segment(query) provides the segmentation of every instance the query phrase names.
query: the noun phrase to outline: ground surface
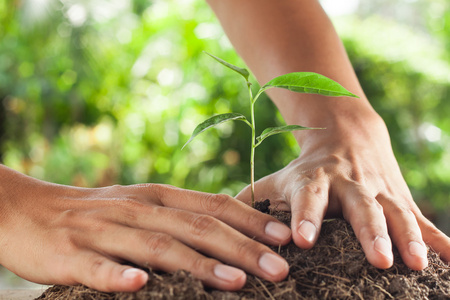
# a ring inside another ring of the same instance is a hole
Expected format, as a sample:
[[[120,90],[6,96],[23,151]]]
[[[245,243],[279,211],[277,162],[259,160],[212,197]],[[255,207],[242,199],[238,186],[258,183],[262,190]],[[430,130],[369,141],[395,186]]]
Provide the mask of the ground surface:
[[[394,266],[387,270],[380,270],[373,267],[367,262],[361,247],[348,223],[343,220],[334,220],[324,221],[321,235],[315,247],[309,250],[301,250],[292,243],[279,249],[274,247],[288,262],[290,266],[290,274],[285,281],[277,283],[268,282],[253,276],[249,274],[247,283],[243,289],[237,292],[226,292],[204,288],[201,282],[192,277],[188,272],[181,271],[171,274],[151,272],[149,281],[143,289],[136,293],[101,293],[82,286],[73,287],[61,286],[55,286],[48,289],[39,299],[102,299],[106,300],[115,299],[119,300],[144,299],[284,299],[450,299],[450,267],[442,262],[436,253],[430,249],[429,254],[430,263],[428,268],[422,271],[413,271],[407,268],[401,260],[399,254],[395,251],[395,261]],[[277,217],[285,222],[289,222],[289,214],[283,213],[276,213]]]

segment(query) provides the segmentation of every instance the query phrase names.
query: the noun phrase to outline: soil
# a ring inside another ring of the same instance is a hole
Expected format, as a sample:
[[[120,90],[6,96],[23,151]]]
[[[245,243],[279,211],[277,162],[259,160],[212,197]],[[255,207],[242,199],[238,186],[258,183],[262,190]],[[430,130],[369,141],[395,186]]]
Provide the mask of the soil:
[[[45,291],[38,299],[94,299],[111,300],[154,299],[221,299],[226,300],[249,299],[450,299],[450,267],[441,260],[437,254],[431,248],[428,253],[429,267],[421,271],[412,271],[402,261],[398,252],[394,249],[394,265],[388,270],[377,269],[368,263],[360,245],[350,225],[342,219],[334,219],[324,221],[320,237],[314,248],[307,250],[300,249],[292,243],[286,246],[272,248],[286,259],[290,266],[290,273],[284,281],[277,283],[269,282],[249,274],[245,287],[238,292],[227,292],[206,288],[188,272],[181,270],[171,274],[160,272],[149,271],[149,280],[145,287],[136,293],[109,293],[99,292],[83,286],[54,286]],[[290,213],[276,211],[270,213],[289,225]],[[268,209],[270,202],[266,201],[257,204],[259,209],[263,211]]]

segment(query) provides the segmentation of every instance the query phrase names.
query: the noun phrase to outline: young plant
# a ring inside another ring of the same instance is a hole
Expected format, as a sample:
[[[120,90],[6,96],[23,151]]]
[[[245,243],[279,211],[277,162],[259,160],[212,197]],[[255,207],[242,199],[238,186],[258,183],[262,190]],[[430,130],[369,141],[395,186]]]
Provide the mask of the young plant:
[[[255,104],[260,95],[267,90],[271,88],[281,88],[300,93],[318,94],[328,96],[344,96],[360,98],[348,91],[338,83],[322,75],[311,72],[295,72],[282,75],[271,80],[259,89],[254,97],[251,88],[252,84],[249,81],[249,73],[247,69],[238,67],[231,64],[209,53],[204,52],[223,65],[240,74],[245,80],[248,89],[250,109],[250,121],[243,115],[239,113],[229,113],[216,115],[199,124],[194,130],[190,138],[185,144],[183,148],[188,144],[199,134],[207,129],[222,123],[235,120],[242,121],[250,127],[252,135],[250,153],[250,168],[251,202],[253,208],[255,201],[254,196],[255,192],[254,187],[254,170],[255,150],[267,137],[281,133],[299,130],[322,129],[318,128],[305,127],[298,125],[288,125],[276,127],[265,128],[260,135],[256,138],[255,109]]]

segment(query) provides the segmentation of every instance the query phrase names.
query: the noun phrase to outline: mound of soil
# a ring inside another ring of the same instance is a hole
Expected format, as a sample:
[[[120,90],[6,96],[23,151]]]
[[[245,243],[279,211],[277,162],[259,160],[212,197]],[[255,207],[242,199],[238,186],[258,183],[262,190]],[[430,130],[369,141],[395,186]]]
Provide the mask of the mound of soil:
[[[269,282],[249,274],[247,282],[242,290],[235,292],[227,292],[205,288],[201,282],[185,271],[179,271],[170,274],[166,273],[149,271],[149,280],[145,287],[136,293],[107,293],[95,291],[84,286],[53,286],[43,293],[38,299],[100,299],[104,300],[161,299],[221,299],[226,300],[249,299],[450,299],[450,267],[440,260],[438,254],[429,248],[429,267],[422,271],[413,271],[404,265],[398,253],[394,248],[395,263],[389,270],[380,270],[370,265],[367,261],[360,245],[351,227],[346,221],[338,219],[324,221],[320,237],[315,247],[308,250],[299,249],[292,243],[283,247],[272,248],[286,259],[290,266],[290,273],[284,281],[277,283]],[[291,215],[283,212],[273,212],[277,218],[288,224]]]

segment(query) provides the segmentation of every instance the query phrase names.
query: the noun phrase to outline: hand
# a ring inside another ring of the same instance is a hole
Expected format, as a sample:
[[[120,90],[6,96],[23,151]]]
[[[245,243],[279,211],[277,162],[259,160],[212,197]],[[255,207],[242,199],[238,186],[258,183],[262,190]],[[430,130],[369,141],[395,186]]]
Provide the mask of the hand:
[[[288,227],[271,217],[261,213],[226,195],[215,195],[179,189],[171,186],[155,184],[146,184],[127,186],[116,186],[94,189],[77,188],[47,183],[30,178],[0,165],[0,249],[0,263],[21,277],[37,283],[70,285],[81,284],[103,291],[135,291],[142,287],[148,279],[146,272],[121,263],[130,262],[138,265],[166,271],[185,269],[208,285],[219,289],[234,290],[241,288],[247,279],[244,270],[272,281],[282,280],[288,274],[288,265],[283,259],[268,248],[251,238],[273,245],[286,244],[290,239],[291,233]]]
[[[324,217],[343,216],[352,226],[363,248],[369,262],[379,268],[389,268],[393,263],[391,239],[399,251],[406,265],[415,270],[422,270],[428,265],[426,243],[440,254],[443,260],[450,261],[450,239],[425,218],[416,205],[403,178],[391,148],[388,134],[383,122],[376,122],[364,127],[353,126],[351,130],[331,129],[307,133],[309,137],[303,137],[304,141],[300,157],[281,170],[258,181],[255,185],[255,199],[270,199],[273,206],[292,211],[292,222],[291,227],[294,241],[300,248],[310,248],[315,243]],[[248,187],[236,197],[246,203],[250,202],[250,191]]]

